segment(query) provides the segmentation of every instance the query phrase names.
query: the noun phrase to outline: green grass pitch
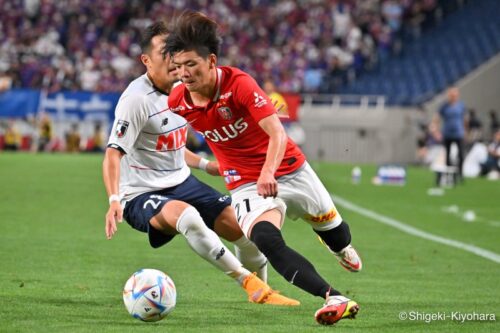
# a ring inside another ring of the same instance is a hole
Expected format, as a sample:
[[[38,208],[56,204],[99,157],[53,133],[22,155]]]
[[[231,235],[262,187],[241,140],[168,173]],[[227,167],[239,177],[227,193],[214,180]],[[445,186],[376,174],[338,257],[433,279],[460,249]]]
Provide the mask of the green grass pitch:
[[[287,243],[309,258],[319,272],[337,288],[360,303],[361,309],[356,320],[343,320],[333,327],[323,327],[316,324],[312,315],[322,302],[286,282],[270,268],[270,285],[287,295],[302,301],[301,307],[287,308],[249,304],[243,291],[231,280],[194,254],[180,236],[162,249],[150,249],[145,235],[131,229],[125,222],[112,240],[105,240],[104,217],[107,208],[107,200],[101,178],[102,155],[1,154],[0,158],[0,332],[319,332],[473,332],[500,332],[500,264],[468,252],[407,234],[340,206],[339,211],[350,224],[354,243],[364,259],[364,270],[357,274],[346,272],[317,240],[305,222],[288,220],[283,228]],[[428,196],[427,191],[433,184],[433,175],[425,169],[408,168],[408,185],[401,187],[373,186],[369,179],[375,174],[376,166],[362,165],[363,177],[360,185],[350,183],[351,166],[322,163],[312,164],[331,192],[360,206],[430,233],[500,253],[500,183],[480,179],[466,180],[465,184],[446,190],[444,196]],[[129,316],[122,303],[121,291],[127,278],[139,268],[157,268],[173,277],[178,291],[178,305],[169,317],[157,323],[143,323]],[[400,312],[425,314],[476,313],[495,314],[497,321],[417,320],[399,320]],[[223,190],[222,179],[195,172],[205,181]],[[465,222],[461,214],[472,209],[478,218],[473,222]]]

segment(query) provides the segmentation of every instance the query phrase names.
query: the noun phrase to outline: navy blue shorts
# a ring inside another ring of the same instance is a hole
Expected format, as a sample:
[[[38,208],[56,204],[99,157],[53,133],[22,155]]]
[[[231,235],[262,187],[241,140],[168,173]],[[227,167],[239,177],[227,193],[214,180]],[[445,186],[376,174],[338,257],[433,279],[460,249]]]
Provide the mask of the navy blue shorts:
[[[231,204],[231,199],[229,195],[224,195],[207,185],[201,182],[191,174],[184,182],[176,186],[162,190],[144,193],[127,202],[124,211],[124,217],[128,224],[137,230],[148,233],[150,245],[154,248],[158,248],[173,239],[174,235],[166,235],[155,229],[150,225],[149,220],[160,212],[162,208],[168,201],[177,200],[185,202],[197,209],[207,226],[213,230],[215,221],[218,216],[225,208]]]

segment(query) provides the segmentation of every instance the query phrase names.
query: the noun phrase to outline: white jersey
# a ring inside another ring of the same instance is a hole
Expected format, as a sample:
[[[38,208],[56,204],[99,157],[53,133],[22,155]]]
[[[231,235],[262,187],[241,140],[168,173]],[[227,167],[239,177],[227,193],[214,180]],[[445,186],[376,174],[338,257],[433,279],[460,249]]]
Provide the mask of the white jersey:
[[[156,89],[149,78],[144,74],[130,83],[126,90],[121,95],[115,110],[115,119],[111,133],[109,137],[108,146],[121,149],[126,153],[121,160],[120,185],[119,191],[122,201],[128,201],[143,193],[159,190],[175,186],[183,182],[190,174],[190,170],[184,159],[184,154],[187,132],[187,123],[185,119],[167,110],[167,96]]]

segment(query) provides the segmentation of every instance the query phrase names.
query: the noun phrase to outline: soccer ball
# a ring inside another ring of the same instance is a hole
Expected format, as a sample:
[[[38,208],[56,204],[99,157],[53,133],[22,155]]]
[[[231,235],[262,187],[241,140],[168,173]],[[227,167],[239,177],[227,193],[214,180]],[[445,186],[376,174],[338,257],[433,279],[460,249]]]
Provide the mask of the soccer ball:
[[[151,322],[158,321],[164,318],[175,308],[176,302],[176,289],[173,281],[167,274],[155,269],[141,269],[133,274],[127,281],[123,290],[123,297],[124,303],[128,311],[133,317],[143,321]]]

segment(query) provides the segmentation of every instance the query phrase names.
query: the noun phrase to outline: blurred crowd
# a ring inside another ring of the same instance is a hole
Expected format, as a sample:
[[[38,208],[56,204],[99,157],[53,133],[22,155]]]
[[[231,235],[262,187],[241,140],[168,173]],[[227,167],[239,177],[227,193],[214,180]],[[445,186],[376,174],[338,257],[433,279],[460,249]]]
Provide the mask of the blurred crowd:
[[[49,114],[45,112],[41,112],[35,117],[29,117],[25,119],[0,119],[0,150],[13,151],[54,152],[68,152],[72,153],[83,152],[103,152],[105,148],[107,140],[107,135],[104,127],[101,122],[70,122],[68,121],[55,123]]]
[[[400,53],[402,34],[418,35],[421,29],[435,18],[439,0],[221,0],[214,1],[200,0],[137,0],[133,1],[119,0],[0,0],[0,90],[16,87],[44,88],[48,91],[68,90],[105,91],[122,91],[131,80],[144,72],[138,60],[140,31],[155,20],[169,18],[187,8],[202,11],[219,22],[223,39],[220,64],[237,66],[250,73],[261,83],[268,78],[278,84],[281,91],[292,92],[334,92],[336,88],[347,81],[352,80],[362,71],[376,66],[377,62],[392,53]]]

